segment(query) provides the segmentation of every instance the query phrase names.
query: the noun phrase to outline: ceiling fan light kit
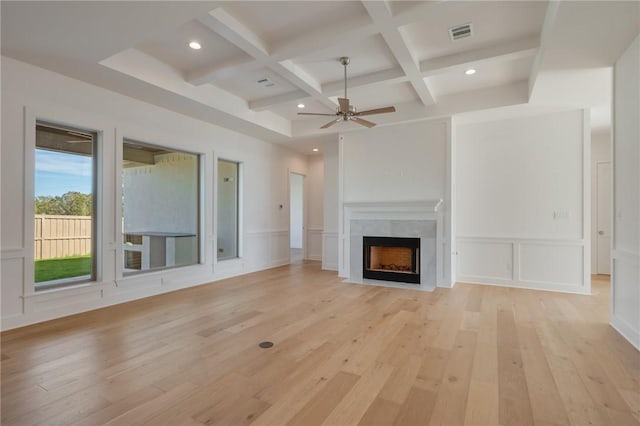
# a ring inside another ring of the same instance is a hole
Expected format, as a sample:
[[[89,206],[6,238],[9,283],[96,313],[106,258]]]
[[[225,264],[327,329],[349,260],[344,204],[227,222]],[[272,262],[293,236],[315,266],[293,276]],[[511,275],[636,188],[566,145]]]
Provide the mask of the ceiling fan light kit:
[[[325,129],[330,127],[341,121],[350,121],[359,124],[368,128],[374,127],[377,124],[359,117],[361,116],[394,112],[396,111],[395,107],[391,106],[361,111],[358,112],[355,106],[350,104],[350,102],[347,96],[347,67],[350,62],[350,58],[345,56],[338,59],[344,68],[344,97],[337,99],[339,104],[335,114],[317,113],[298,113],[298,115],[332,116],[337,116],[337,118],[322,126],[321,129]]]

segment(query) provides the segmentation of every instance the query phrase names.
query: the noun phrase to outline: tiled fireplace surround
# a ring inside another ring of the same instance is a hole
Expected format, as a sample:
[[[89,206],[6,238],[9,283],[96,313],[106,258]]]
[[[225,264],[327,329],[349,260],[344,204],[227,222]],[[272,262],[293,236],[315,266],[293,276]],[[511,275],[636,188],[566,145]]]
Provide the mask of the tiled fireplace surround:
[[[431,291],[443,280],[442,253],[442,199],[433,200],[402,202],[343,202],[343,243],[340,268],[340,276],[345,277],[347,282],[389,286]],[[420,261],[421,281],[419,285],[367,279],[363,279],[363,236],[388,237],[407,237],[420,238]]]

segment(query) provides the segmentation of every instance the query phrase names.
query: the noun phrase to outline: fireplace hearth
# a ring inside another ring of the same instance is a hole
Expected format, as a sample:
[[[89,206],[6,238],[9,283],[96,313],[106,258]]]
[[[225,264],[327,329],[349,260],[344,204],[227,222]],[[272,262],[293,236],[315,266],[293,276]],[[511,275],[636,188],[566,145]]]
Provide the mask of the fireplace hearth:
[[[363,278],[378,280],[400,282],[414,284],[420,284],[420,238],[377,237],[369,236],[363,236]]]

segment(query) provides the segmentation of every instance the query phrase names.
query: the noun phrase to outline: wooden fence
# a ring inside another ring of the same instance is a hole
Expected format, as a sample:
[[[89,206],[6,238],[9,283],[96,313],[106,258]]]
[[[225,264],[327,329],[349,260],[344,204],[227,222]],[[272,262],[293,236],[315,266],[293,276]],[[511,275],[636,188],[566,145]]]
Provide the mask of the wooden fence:
[[[45,215],[35,215],[35,259],[47,259],[71,256],[87,255],[91,253],[91,245],[92,222],[90,216]]]

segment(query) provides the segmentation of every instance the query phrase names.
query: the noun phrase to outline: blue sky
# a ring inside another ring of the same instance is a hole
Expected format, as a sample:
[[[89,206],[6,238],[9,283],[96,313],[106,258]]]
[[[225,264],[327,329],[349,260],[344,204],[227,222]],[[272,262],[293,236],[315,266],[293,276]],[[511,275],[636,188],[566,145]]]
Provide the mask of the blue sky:
[[[57,196],[71,191],[75,191],[87,194],[92,192],[92,174],[91,157],[65,153],[36,149],[35,154],[36,171],[35,182],[35,196]]]

